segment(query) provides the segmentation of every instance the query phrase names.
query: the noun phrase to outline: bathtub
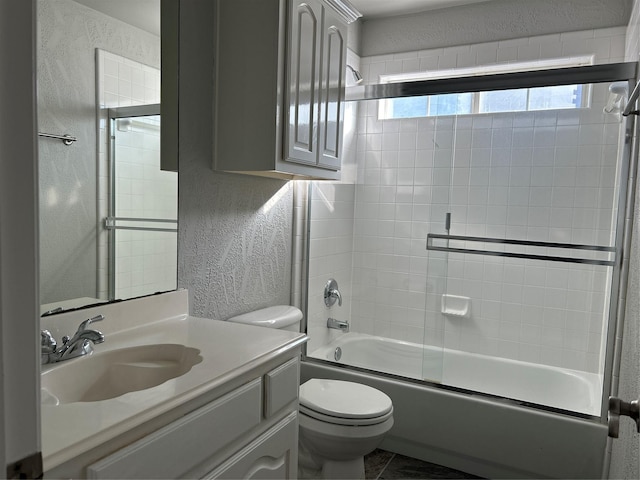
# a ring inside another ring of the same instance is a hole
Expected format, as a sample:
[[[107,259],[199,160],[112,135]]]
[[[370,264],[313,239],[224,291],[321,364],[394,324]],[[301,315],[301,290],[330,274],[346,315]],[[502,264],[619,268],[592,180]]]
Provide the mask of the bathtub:
[[[500,358],[448,349],[444,349],[357,333],[346,333],[330,344],[310,353],[311,357],[335,362],[335,350],[340,347],[341,355],[339,363],[415,379],[421,379],[454,387],[593,416],[600,416],[602,387],[600,376],[595,374]]]
[[[336,341],[309,354],[302,368],[302,381],[311,378],[334,378],[364,383],[386,392],[393,399],[395,425],[384,441],[382,448],[489,478],[601,478],[607,435],[606,426],[599,421],[602,384],[597,375],[449,350],[445,350],[358,333],[347,333],[339,337]],[[350,369],[347,365],[394,375],[390,376]],[[531,408],[529,404],[545,405],[559,410],[553,411]],[[582,413],[581,417],[565,414],[562,409]],[[339,346],[342,358],[336,363],[334,356]],[[428,379],[432,384],[418,383],[409,379]],[[454,388],[440,388],[437,382]],[[317,362],[313,358],[334,363]]]

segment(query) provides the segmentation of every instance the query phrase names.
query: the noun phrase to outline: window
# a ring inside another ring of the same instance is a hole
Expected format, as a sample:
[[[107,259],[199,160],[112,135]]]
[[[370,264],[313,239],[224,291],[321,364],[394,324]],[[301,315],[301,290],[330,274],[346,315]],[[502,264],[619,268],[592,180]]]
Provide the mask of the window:
[[[461,115],[468,114],[579,108],[589,106],[586,85],[565,85],[480,92],[447,94],[386,99],[380,101],[379,119],[394,119],[449,115]],[[410,81],[469,76],[483,74],[528,71],[539,69],[588,65],[592,63],[592,56],[575,58],[474,68],[412,74],[389,75],[381,77],[381,83],[392,83]]]

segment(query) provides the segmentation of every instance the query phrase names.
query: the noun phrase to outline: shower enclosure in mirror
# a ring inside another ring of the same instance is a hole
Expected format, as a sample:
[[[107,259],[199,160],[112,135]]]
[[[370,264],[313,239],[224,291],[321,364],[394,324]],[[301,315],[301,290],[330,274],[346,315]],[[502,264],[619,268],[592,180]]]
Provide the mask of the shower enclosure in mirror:
[[[307,312],[308,358],[417,382],[585,417],[601,417],[609,393],[625,213],[632,122],[610,105],[610,84],[627,87],[636,70],[627,63],[422,81],[404,84],[364,87],[369,100],[358,102],[351,152],[356,171],[353,184],[312,182],[308,190],[309,260]],[[325,307],[320,298],[327,278],[336,278],[341,288],[343,307]],[[350,322],[349,334],[327,327],[327,317]]]
[[[109,231],[108,246],[109,299],[131,298],[176,288],[177,246],[177,173],[160,169],[160,104],[109,109],[110,175],[109,216],[104,219],[104,227]]]

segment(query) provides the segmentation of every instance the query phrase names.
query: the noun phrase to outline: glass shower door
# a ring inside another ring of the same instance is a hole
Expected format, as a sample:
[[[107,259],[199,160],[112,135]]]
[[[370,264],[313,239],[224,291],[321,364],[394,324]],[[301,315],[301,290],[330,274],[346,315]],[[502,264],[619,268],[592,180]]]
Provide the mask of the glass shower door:
[[[110,299],[131,298],[176,288],[177,252],[177,172],[162,171],[160,167],[160,125],[159,104],[110,109],[110,213],[104,224],[109,231],[109,258]]]
[[[448,291],[448,282],[449,255],[444,252],[432,252],[425,249],[424,240],[429,233],[449,234],[452,211],[452,199],[456,190],[452,187],[456,150],[456,138],[458,118],[455,114],[457,105],[458,110],[464,103],[464,95],[460,95],[462,102],[454,101],[451,106],[452,95],[427,96],[429,111],[433,113],[433,105],[441,115],[437,115],[418,122],[418,147],[416,159],[416,169],[425,168],[426,186],[414,186],[418,189],[426,188],[423,195],[428,203],[425,222],[421,230],[422,238],[421,246],[426,266],[424,282],[426,286],[425,291],[425,306],[422,375],[423,380],[435,383],[443,383],[445,337],[445,318],[442,312],[442,302]]]
[[[432,221],[427,243],[429,263],[426,322],[441,328],[444,352],[441,383],[450,386],[587,415],[600,415],[616,243],[619,191],[625,181],[623,122],[618,115],[602,112],[608,100],[608,84],[600,84],[520,89],[477,93],[480,110],[454,119],[447,213],[439,211]],[[425,353],[425,379],[430,361],[427,349]],[[433,176],[433,188],[439,188],[441,179]],[[572,98],[558,106],[558,99]],[[437,140],[435,149],[443,149]]]

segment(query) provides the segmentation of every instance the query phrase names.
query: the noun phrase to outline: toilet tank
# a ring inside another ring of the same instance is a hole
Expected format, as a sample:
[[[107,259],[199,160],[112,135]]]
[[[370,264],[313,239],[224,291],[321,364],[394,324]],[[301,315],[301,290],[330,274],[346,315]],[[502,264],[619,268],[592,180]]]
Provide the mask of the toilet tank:
[[[260,309],[226,319],[230,322],[239,323],[271,328],[300,332],[300,322],[303,316],[301,310],[296,307],[287,305],[279,305]]]

